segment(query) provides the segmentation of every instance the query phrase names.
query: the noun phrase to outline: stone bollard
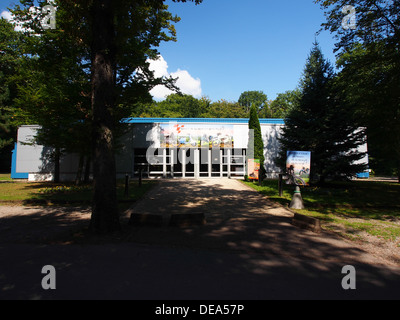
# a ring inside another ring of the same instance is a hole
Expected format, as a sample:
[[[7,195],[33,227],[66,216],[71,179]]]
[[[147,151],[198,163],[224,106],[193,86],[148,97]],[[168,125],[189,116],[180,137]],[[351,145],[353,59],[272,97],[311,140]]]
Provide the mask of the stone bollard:
[[[294,209],[300,209],[300,210],[305,208],[304,205],[301,194],[300,187],[298,186],[296,186],[296,188],[294,192],[294,194],[292,198],[291,204],[290,204],[289,208]]]
[[[322,229],[321,230],[321,225],[320,220],[312,217],[310,217],[295,213],[292,222],[293,225],[301,228],[304,229],[310,230],[316,233],[320,233]]]

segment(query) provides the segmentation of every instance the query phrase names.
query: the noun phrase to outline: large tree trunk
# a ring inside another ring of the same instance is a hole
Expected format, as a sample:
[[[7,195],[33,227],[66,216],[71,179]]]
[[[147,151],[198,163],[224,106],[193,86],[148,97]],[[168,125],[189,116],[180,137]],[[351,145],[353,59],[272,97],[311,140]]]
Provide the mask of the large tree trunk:
[[[84,164],[84,155],[80,154],[82,155],[79,155],[79,160],[77,173],[75,179],[75,185],[77,185],[77,186],[81,184],[83,170]]]
[[[54,177],[53,181],[56,183],[59,183],[60,181],[60,163],[61,153],[60,148],[56,148],[55,150],[54,157]]]
[[[92,13],[92,28],[93,32],[92,55],[92,102],[93,124],[93,161],[94,193],[92,213],[90,228],[92,232],[105,234],[119,230],[120,228],[117,197],[116,192],[116,167],[114,151],[114,138],[113,134],[114,128],[113,110],[115,101],[114,88],[115,50],[114,43],[115,39],[114,26],[114,16],[112,0],[98,0],[93,2]]]
[[[397,163],[397,173],[398,183],[400,183],[400,160],[398,160]]]
[[[84,178],[84,183],[87,184],[89,183],[90,178],[91,162],[91,156],[87,156],[86,159],[85,169]]]

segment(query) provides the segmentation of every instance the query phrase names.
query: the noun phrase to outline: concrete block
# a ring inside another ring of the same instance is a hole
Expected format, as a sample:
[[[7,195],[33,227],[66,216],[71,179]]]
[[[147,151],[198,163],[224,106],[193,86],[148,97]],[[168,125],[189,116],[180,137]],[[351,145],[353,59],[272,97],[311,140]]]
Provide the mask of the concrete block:
[[[316,218],[310,217],[303,215],[295,213],[295,214],[292,220],[292,224],[298,227],[312,231],[316,233],[320,233],[322,229],[321,228],[320,220]]]
[[[202,225],[206,225],[206,221],[204,213],[194,213],[190,214],[172,214],[171,216],[169,226],[185,227]]]
[[[151,226],[158,227],[163,225],[163,219],[162,215],[144,214],[132,213],[130,217],[129,224],[129,225],[134,226]]]

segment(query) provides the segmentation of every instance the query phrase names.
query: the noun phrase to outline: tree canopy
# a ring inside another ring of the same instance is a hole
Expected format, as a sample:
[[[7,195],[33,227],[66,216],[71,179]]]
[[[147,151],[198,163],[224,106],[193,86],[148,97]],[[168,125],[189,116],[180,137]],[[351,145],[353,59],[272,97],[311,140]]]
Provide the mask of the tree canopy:
[[[11,151],[13,147],[13,143],[16,138],[16,127],[14,121],[14,114],[12,106],[12,102],[16,95],[16,88],[15,84],[11,79],[17,71],[18,65],[22,55],[21,53],[22,39],[20,33],[14,31],[14,26],[5,19],[0,18],[0,172],[9,172],[11,161]]]
[[[341,26],[343,15],[341,10],[349,1],[330,1],[316,0],[325,12],[327,19],[323,27],[333,33],[337,39],[336,48],[338,60],[340,86],[345,100],[353,109],[359,124],[367,127],[368,135],[368,142],[371,165],[377,173],[390,175],[397,172],[400,181],[400,28],[400,1],[396,0],[387,1],[383,0],[370,1],[366,0],[356,0],[351,2],[356,14],[356,27],[351,30],[344,30]]]
[[[295,108],[299,102],[300,92],[299,88],[294,90],[289,90],[283,93],[278,94],[275,100],[271,101],[269,105],[268,111],[265,117],[276,118],[286,118],[291,109]]]
[[[267,96],[264,92],[260,91],[244,91],[240,96],[238,102],[244,109],[246,113],[249,113],[252,105],[256,107],[257,112],[261,111],[263,109],[267,106],[267,102],[268,102]]]
[[[51,1],[51,5],[57,7],[56,23],[55,28],[43,28],[41,22],[47,13],[42,8],[49,4],[48,1],[21,0],[12,10],[15,20],[20,22],[24,35],[24,62],[16,79],[19,86],[16,108],[20,118],[29,117],[42,127],[47,144],[55,148],[57,156],[68,145],[69,133],[79,126],[89,130],[84,136],[89,138],[93,163],[94,193],[91,224],[90,229],[95,232],[108,233],[119,229],[118,206],[116,195],[116,180],[115,151],[119,125],[122,118],[130,116],[137,105],[141,103],[151,101],[150,90],[161,83],[172,89],[176,89],[172,78],[156,78],[149,68],[149,60],[159,55],[157,48],[162,41],[176,41],[176,32],[173,24],[180,20],[168,11],[168,6],[161,0],[114,1],[116,0]],[[202,0],[193,0],[197,5]],[[177,0],[174,2],[186,2],[186,0]]]
[[[248,116],[240,105],[236,102],[231,102],[224,100],[220,100],[216,102],[212,102],[209,98],[205,97],[198,99],[190,95],[174,94],[170,94],[165,100],[157,102],[145,103],[142,104],[130,115],[134,117],[149,117],[172,118],[247,118]]]
[[[355,125],[352,110],[345,105],[339,91],[335,85],[336,78],[331,65],[324,57],[317,43],[315,43],[308,58],[300,83],[300,98],[298,104],[290,110],[286,120],[286,126],[282,129],[280,163],[283,168],[287,151],[312,151],[311,174],[314,178],[318,176],[322,183],[326,178],[351,177],[365,170],[365,165],[359,162],[365,155],[358,151],[358,147],[364,143],[364,132]]]

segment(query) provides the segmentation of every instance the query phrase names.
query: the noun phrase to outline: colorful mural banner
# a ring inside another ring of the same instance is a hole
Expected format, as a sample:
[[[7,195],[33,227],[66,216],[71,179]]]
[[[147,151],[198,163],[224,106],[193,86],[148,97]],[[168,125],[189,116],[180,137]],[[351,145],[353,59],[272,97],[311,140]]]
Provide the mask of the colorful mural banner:
[[[307,185],[310,180],[311,158],[311,152],[307,151],[287,151],[287,156],[286,169],[288,174],[293,174],[301,178]]]
[[[166,124],[160,124],[160,138],[161,148],[234,148],[234,130],[233,125],[205,125],[189,124],[170,123]]]

